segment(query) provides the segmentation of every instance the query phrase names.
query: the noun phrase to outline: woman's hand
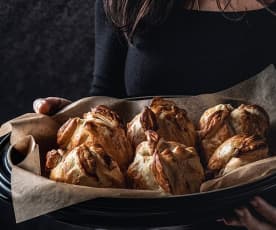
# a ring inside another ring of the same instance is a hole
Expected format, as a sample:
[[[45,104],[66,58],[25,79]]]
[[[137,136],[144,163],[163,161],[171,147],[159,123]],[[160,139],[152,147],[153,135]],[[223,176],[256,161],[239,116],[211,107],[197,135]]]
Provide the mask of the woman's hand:
[[[50,115],[54,114],[67,105],[71,103],[71,101],[63,98],[55,97],[48,97],[46,98],[42,98],[36,99],[33,103],[33,108],[36,113],[47,114],[45,115]]]
[[[255,197],[250,203],[259,214],[264,217],[264,221],[259,220],[251,214],[251,212],[246,208],[242,208],[235,210],[236,213],[238,218],[236,219],[226,219],[224,220],[226,225],[235,226],[243,226],[247,228],[249,230],[276,230],[276,207],[274,207],[269,204],[261,198],[259,197]]]

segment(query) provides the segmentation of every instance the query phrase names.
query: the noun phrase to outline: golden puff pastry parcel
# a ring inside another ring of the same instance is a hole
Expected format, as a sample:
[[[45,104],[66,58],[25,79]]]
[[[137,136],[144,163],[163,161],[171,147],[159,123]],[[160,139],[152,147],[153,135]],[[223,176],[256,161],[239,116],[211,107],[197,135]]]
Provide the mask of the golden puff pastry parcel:
[[[83,118],[72,118],[67,121],[59,130],[57,136],[57,142],[62,149],[71,150],[75,147],[87,143],[92,143],[97,145],[101,145],[104,150],[117,162],[122,170],[126,170],[128,166],[133,159],[133,153],[130,142],[127,137],[126,132],[120,119],[117,113],[105,106],[101,105],[92,109],[91,112],[84,114]]]
[[[269,117],[266,111],[261,107],[257,105],[249,105],[241,104],[238,108],[234,109],[231,114],[231,125],[235,131],[236,134],[242,134],[255,135],[266,136],[266,134],[270,125]]]
[[[187,147],[183,144],[171,141],[166,141],[153,131],[146,131],[147,141],[140,143],[137,148],[135,158],[133,162],[130,166],[127,172],[129,178],[134,188],[139,189],[159,190],[169,194],[178,195],[199,192],[200,186],[204,179],[204,172],[198,155],[194,147]]]
[[[82,144],[65,153],[64,151],[60,150],[53,150],[48,152],[46,158],[46,170],[50,171],[49,178],[56,181],[61,182],[79,185],[104,188],[110,187],[117,188],[121,188],[125,187],[125,178],[118,165],[104,150],[101,146],[91,145]]]
[[[201,117],[199,121],[199,134],[201,146],[204,155],[204,159],[207,164],[210,158],[217,148],[220,145],[226,140],[234,135],[234,132],[229,122],[230,117],[233,107],[229,104],[220,104],[206,110]]]
[[[161,137],[168,141],[175,141],[186,145],[187,146],[195,146],[196,142],[196,132],[195,127],[191,120],[188,118],[187,113],[184,109],[179,108],[173,101],[164,99],[159,97],[155,97],[152,101],[150,107],[146,107],[140,114],[136,115],[132,121],[128,123],[128,136],[131,141],[134,148],[140,143],[146,139],[145,131],[149,130],[153,130],[157,132]]]
[[[199,133],[201,145],[205,158],[207,163],[215,151],[224,141],[233,136],[239,134],[256,135],[265,136],[268,130],[269,126],[269,117],[265,110],[261,107],[257,105],[249,105],[241,104],[238,108],[234,109],[231,105],[227,104],[220,104],[209,109],[204,112],[200,119],[199,124]]]
[[[252,135],[251,136],[243,134],[233,136],[220,145],[210,159],[208,165],[208,169],[213,172],[215,176],[222,176],[233,170],[249,163],[253,162],[269,157],[268,153],[269,149],[267,144],[264,138],[260,136]]]

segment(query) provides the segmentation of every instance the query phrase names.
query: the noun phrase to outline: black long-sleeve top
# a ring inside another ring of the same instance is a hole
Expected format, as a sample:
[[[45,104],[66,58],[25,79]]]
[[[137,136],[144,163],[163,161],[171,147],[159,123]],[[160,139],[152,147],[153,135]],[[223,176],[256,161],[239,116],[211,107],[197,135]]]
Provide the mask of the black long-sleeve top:
[[[253,76],[264,69],[268,65],[276,62],[276,17],[264,9],[236,13],[232,12],[225,13],[187,10],[179,6],[175,7],[165,22],[159,26],[151,27],[145,33],[134,35],[133,45],[128,45],[125,38],[108,21],[104,12],[102,0],[96,0],[95,37],[95,63],[94,74],[91,91],[92,95],[105,95],[119,97],[124,97],[152,95],[193,95],[203,93],[210,93],[224,89]],[[276,4],[272,3],[269,8],[276,11]]]

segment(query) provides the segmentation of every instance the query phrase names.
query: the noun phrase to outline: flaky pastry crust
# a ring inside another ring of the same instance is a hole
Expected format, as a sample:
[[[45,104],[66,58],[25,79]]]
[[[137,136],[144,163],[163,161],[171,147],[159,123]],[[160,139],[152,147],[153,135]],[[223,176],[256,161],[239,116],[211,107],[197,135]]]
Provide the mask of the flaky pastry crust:
[[[208,169],[212,171],[215,175],[220,176],[224,175],[229,172],[233,171],[233,170],[249,163],[257,161],[264,158],[268,157],[268,146],[264,138],[260,136],[252,135],[251,136],[243,134],[233,136],[220,145],[210,159],[208,165]]]
[[[46,167],[50,172],[49,178],[56,181],[61,182],[79,185],[82,185],[94,187],[102,187],[100,188],[109,187],[121,188],[125,187],[125,180],[123,174],[120,169],[118,165],[104,150],[101,146],[91,145],[82,144],[65,153],[59,150],[55,150],[49,151],[46,157]]]
[[[156,131],[161,137],[168,141],[175,141],[186,145],[187,146],[195,146],[196,142],[196,134],[195,127],[191,120],[188,118],[187,113],[184,109],[180,109],[173,101],[163,99],[159,97],[157,97],[152,100],[150,107],[146,107],[140,114],[136,115],[132,121],[128,123],[128,137],[131,141],[134,148],[135,149],[139,143],[146,140],[145,131],[150,130]]]
[[[67,121],[59,130],[57,136],[57,141],[60,147],[69,151],[78,146],[82,144],[88,143],[96,145],[101,145],[104,150],[117,162],[122,170],[126,170],[133,158],[133,152],[125,130],[122,123],[117,114],[106,106],[101,105],[92,109],[91,112],[84,114],[84,119],[78,118],[72,118]]]
[[[186,147],[185,145],[171,141],[164,141],[155,131],[146,131],[147,141],[143,142],[137,146],[135,159],[130,166],[127,173],[134,188],[139,189],[143,189],[160,190],[166,193],[175,195],[193,193],[198,192],[201,184],[204,179],[204,172],[198,155],[194,147]]]
[[[262,107],[255,105],[249,105],[241,104],[238,108],[234,109],[231,105],[227,104],[220,104],[209,109],[204,112],[200,119],[199,124],[199,133],[201,145],[204,155],[205,159],[207,163],[218,147],[225,141],[235,135],[241,134],[265,136],[269,127],[269,119],[268,115]]]

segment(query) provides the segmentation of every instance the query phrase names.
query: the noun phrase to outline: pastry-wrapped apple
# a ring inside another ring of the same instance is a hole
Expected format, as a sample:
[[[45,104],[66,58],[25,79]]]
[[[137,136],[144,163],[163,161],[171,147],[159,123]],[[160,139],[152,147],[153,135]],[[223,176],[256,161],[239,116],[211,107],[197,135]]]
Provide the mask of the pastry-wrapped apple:
[[[249,163],[257,161],[268,157],[268,150],[269,152],[268,146],[264,138],[260,136],[253,135],[249,136],[249,135],[240,134],[234,136],[230,138],[220,145],[210,159],[208,165],[208,169],[216,176],[220,176],[224,175],[229,172],[233,171],[233,170]]]
[[[257,135],[261,136],[265,136],[268,130],[269,126],[269,116],[262,107],[255,105],[249,105],[241,104],[238,108],[234,109],[231,105],[227,104],[220,104],[209,109],[205,111],[201,117],[199,122],[201,146],[207,163],[215,151],[224,141],[233,136],[238,134]]]
[[[49,178],[56,181],[61,182],[79,185],[104,188],[108,187],[121,188],[125,187],[125,179],[118,165],[104,150],[101,146],[83,144],[76,147],[66,153],[61,150],[53,150],[48,152],[46,158],[46,168],[50,173]]]
[[[128,136],[131,141],[135,149],[139,143],[146,140],[145,131],[148,130],[153,130],[157,132],[161,137],[168,141],[173,141],[181,143],[187,146],[195,146],[196,140],[196,133],[194,125],[188,117],[187,113],[184,109],[180,109],[173,101],[167,100],[157,97],[153,99],[151,104],[149,108],[146,107],[143,111],[134,118],[128,125]]]
[[[133,153],[130,142],[127,137],[126,132],[120,119],[117,113],[116,113],[107,107],[102,105],[92,108],[91,112],[84,114],[84,119],[78,118],[73,118],[68,120],[59,130],[57,136],[57,141],[60,147],[68,151],[79,145],[87,143],[99,144],[112,158],[114,160],[118,163],[122,170],[126,170],[133,158]]]
[[[231,124],[234,129],[236,134],[242,134],[255,135],[266,136],[270,123],[269,121],[269,117],[265,110],[261,107],[257,105],[248,105],[242,104],[237,108],[232,111],[231,116]]]
[[[201,147],[203,151],[204,157],[206,162],[208,162],[210,158],[217,148],[226,140],[234,135],[234,132],[230,124],[230,116],[233,109],[232,105],[226,104],[220,104],[206,110],[201,117],[199,123],[199,127],[200,131],[199,132]]]
[[[198,155],[194,147],[187,147],[183,144],[171,141],[166,141],[162,138],[160,138],[156,132],[152,131],[146,131],[147,141],[140,143],[137,148],[135,158],[133,162],[130,166],[127,173],[134,188],[139,189],[159,190],[174,195],[194,193],[199,191],[200,186],[204,179],[204,172]]]

